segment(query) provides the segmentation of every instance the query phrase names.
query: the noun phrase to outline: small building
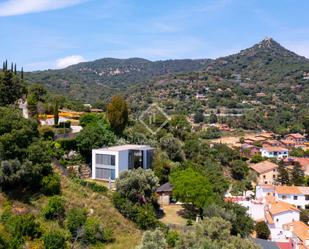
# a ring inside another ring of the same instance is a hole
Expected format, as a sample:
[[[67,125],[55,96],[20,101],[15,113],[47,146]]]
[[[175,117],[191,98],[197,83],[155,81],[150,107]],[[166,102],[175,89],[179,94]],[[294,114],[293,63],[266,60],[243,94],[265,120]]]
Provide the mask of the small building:
[[[277,140],[267,140],[262,142],[262,146],[278,147],[282,146],[281,142]]]
[[[97,149],[92,150],[92,179],[109,180],[113,181],[118,178],[120,173],[127,170],[139,168],[149,169],[152,165],[153,153],[154,149],[147,145],[132,145],[128,144],[130,145],[125,145],[109,147]]]
[[[309,248],[309,226],[304,223],[300,221],[294,221],[283,225],[284,230],[289,232],[291,233],[291,237],[290,239],[292,240],[293,248],[298,249],[304,249]]]
[[[276,179],[278,174],[278,165],[269,161],[262,161],[262,162],[255,164],[250,165],[250,168],[256,172],[257,174],[257,183],[258,185],[269,184],[275,184]]]
[[[240,150],[241,154],[244,156],[248,157],[252,157],[257,154],[261,154],[260,149],[259,147],[253,145],[247,144],[242,144]]]
[[[265,208],[265,221],[267,224],[271,232],[271,239],[275,241],[276,241],[288,238],[284,232],[283,227],[284,223],[285,224],[296,221],[299,221],[300,217],[300,210],[295,207],[295,206],[285,202],[281,201],[276,201],[268,204]]]
[[[158,201],[160,205],[169,205],[171,203],[172,197],[172,192],[173,188],[171,184],[168,182],[159,187],[156,192],[157,193],[159,197]]]
[[[306,138],[302,135],[299,133],[291,133],[293,134],[289,134],[285,136],[285,139],[288,140],[295,142],[297,144],[304,144],[302,143],[306,142]]]
[[[261,154],[263,157],[272,158],[276,158],[280,159],[288,157],[288,149],[281,147],[273,146],[275,147],[269,146],[265,146],[261,148]]]

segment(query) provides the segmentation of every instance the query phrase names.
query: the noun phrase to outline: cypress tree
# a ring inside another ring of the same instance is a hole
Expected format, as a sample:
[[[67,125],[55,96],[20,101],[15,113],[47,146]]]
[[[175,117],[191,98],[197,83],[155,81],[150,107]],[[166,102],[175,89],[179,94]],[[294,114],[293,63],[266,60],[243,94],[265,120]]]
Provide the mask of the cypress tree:
[[[15,62],[14,69],[14,75],[18,74],[17,73],[17,67]]]
[[[24,77],[23,66],[21,69],[21,78],[23,81]]]
[[[13,74],[13,70],[14,66],[13,65],[13,61],[11,64],[11,71]]]

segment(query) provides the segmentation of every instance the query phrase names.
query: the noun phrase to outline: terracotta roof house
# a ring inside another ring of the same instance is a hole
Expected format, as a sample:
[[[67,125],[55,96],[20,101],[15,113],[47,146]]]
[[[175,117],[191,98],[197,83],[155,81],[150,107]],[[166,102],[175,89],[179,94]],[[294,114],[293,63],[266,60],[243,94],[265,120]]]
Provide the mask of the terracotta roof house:
[[[281,200],[285,202],[289,203],[299,208],[300,208],[304,209],[309,208],[309,187],[288,186],[287,186],[275,186],[275,190],[274,193],[277,200]]]
[[[283,226],[284,224],[295,221],[299,221],[300,215],[300,210],[295,207],[295,206],[285,202],[281,201],[276,201],[266,205],[265,210],[265,220],[271,232],[271,236],[272,240],[276,241],[287,238],[285,237]]]
[[[282,146],[281,142],[277,140],[270,139],[270,140],[263,141],[262,144],[263,148],[265,146],[278,147]]]
[[[293,134],[289,134],[284,137],[286,139],[284,140],[289,140],[294,142],[298,145],[305,145],[303,144],[307,141],[306,140],[305,136],[302,135],[298,133],[291,133]]]
[[[285,230],[289,231],[292,233],[292,237],[291,238],[293,242],[293,243],[296,247],[294,248],[309,248],[309,226],[304,223],[300,221],[293,221],[295,222],[288,223],[283,226]]]
[[[278,165],[269,161],[266,160],[256,164],[251,164],[250,167],[253,170],[257,173],[257,183],[258,185],[263,184],[274,184],[278,174],[277,167],[278,169]]]

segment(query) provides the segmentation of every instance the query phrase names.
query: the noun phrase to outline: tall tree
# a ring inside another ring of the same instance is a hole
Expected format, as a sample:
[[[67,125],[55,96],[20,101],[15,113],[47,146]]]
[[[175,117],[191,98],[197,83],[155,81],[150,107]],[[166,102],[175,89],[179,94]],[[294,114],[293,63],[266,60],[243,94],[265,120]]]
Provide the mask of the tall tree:
[[[2,71],[4,72],[0,72],[0,105],[2,106],[6,106],[12,104],[14,104],[18,99],[22,97],[26,90],[21,80],[18,76],[13,74],[13,72],[6,70]]]
[[[185,203],[192,203],[195,207],[199,209],[200,216],[204,215],[203,214],[203,208],[212,202],[214,198],[214,194],[211,186],[207,177],[203,175],[199,172],[192,169],[191,167],[187,169],[174,171],[170,176],[170,181],[173,186],[173,196],[178,200]]]
[[[128,109],[126,101],[120,96],[113,96],[112,99],[111,103],[108,104],[107,109],[107,116],[110,123],[112,129],[117,135],[121,135],[126,126],[128,122]]]
[[[59,121],[59,105],[57,100],[54,107],[54,124],[55,126],[58,125]]]
[[[276,181],[282,185],[290,185],[290,181],[289,174],[285,167],[284,167],[283,163],[280,162],[279,164],[278,171],[278,175]]]
[[[305,180],[304,176],[304,172],[301,168],[300,164],[299,163],[295,163],[295,165],[293,167],[291,174],[291,183],[294,185],[299,186],[303,185]]]

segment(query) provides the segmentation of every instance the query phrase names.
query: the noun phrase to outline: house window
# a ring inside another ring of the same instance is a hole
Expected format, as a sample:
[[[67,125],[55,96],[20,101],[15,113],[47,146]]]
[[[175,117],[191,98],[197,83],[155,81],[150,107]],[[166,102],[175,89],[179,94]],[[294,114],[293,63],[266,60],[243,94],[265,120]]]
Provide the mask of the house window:
[[[276,177],[276,175],[273,175],[273,179],[277,178]]]
[[[305,195],[305,200],[309,200],[309,195]]]
[[[108,179],[115,180],[115,169],[110,169],[100,168],[96,168],[96,178],[99,179],[110,180]]]
[[[266,175],[263,175],[263,179],[266,179]]]
[[[279,219],[277,217],[276,222],[279,222]]]
[[[286,195],[282,195],[282,199],[284,200],[288,197]]]
[[[298,196],[294,196],[293,199],[296,200],[298,199]]]
[[[100,154],[96,154],[96,164],[106,165],[111,166],[115,166],[115,155]]]
[[[278,156],[278,152],[274,152],[275,157],[277,154]]]

